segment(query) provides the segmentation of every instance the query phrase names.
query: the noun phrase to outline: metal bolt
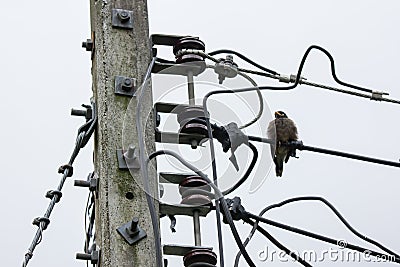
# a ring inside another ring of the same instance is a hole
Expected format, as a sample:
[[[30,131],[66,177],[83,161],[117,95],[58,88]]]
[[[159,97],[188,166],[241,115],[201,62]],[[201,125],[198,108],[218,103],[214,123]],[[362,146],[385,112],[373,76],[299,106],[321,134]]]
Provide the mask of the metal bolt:
[[[124,91],[128,91],[132,90],[133,86],[133,83],[131,79],[129,78],[125,78],[122,83],[121,85],[121,89]]]
[[[126,233],[132,238],[138,235],[139,234],[139,230],[138,225],[139,219],[136,217],[135,216],[132,220],[129,229],[127,226],[126,229]]]
[[[91,260],[92,258],[91,254],[81,253],[77,253],[76,255],[76,259],[81,260]]]
[[[86,42],[82,42],[82,47],[87,49],[85,50],[87,51],[92,51],[93,49],[93,41],[91,39],[87,39],[87,41]]]
[[[83,116],[85,117],[87,113],[87,110],[71,109],[71,115],[74,116]]]
[[[128,150],[124,153],[124,157],[128,159],[131,159],[135,157],[135,151],[136,149],[134,145],[130,145],[128,148]]]
[[[130,230],[133,231],[133,232],[137,230],[137,228],[139,220],[137,217],[134,217],[132,220]]]
[[[130,20],[130,16],[128,12],[124,10],[122,12],[121,10],[118,14],[118,17],[121,22],[126,22]]]

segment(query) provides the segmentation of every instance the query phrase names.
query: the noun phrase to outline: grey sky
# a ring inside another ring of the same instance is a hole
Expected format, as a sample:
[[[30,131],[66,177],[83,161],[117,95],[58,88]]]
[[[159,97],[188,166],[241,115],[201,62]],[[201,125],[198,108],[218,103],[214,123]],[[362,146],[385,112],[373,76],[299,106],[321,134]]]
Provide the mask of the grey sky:
[[[88,102],[91,95],[90,55],[81,48],[81,42],[90,36],[88,3],[80,1],[56,2],[47,0],[36,2],[25,1],[3,3],[0,24],[2,39],[0,49],[2,84],[0,109],[3,129],[0,133],[3,184],[0,196],[3,218],[0,223],[1,233],[2,266],[16,266],[20,264],[36,230],[31,224],[32,219],[43,214],[49,203],[44,197],[45,192],[56,187],[60,178],[56,168],[68,161],[75,139],[76,132],[84,119],[69,116],[70,108]],[[207,51],[223,48],[230,48],[241,52],[254,60],[283,74],[295,73],[304,51],[312,44],[318,44],[329,50],[336,60],[337,75],[344,81],[389,92],[391,98],[400,99],[400,84],[398,80],[400,39],[398,33],[400,3],[394,0],[368,1],[219,1],[149,1],[150,33],[187,34],[199,36],[206,44]],[[257,213],[267,205],[291,197],[303,195],[317,195],[325,197],[335,205],[355,228],[398,252],[400,235],[398,228],[400,218],[397,211],[399,179],[399,169],[299,151],[299,159],[292,159],[285,167],[282,179],[277,179],[271,172],[261,189],[250,195],[248,182],[234,195],[239,195],[248,210]],[[400,157],[398,140],[400,105],[380,103],[310,87],[302,86],[290,92],[268,92],[262,93],[272,110],[283,110],[297,123],[300,138],[307,144],[367,155],[397,161]],[[73,187],[72,179],[65,184],[62,199],[51,216],[51,223],[29,266],[82,266],[83,262],[75,261],[75,252],[82,252],[84,236],[83,219],[87,190]],[[350,234],[329,210],[316,203],[291,205],[271,213],[271,218],[296,226],[374,249]],[[318,52],[312,52],[304,70],[304,76],[313,81],[333,85],[327,58]],[[272,228],[266,227],[281,242],[298,251],[309,249],[326,250],[332,246]],[[192,243],[190,220],[178,220],[178,231],[175,235],[169,234],[167,221],[162,221],[163,239],[165,243]],[[92,169],[92,146],[87,146],[76,159],[73,179],[84,179]],[[266,239],[257,235],[248,248],[258,267],[269,265],[256,259],[258,252],[264,248],[275,249]],[[216,251],[214,216],[202,221],[204,244],[213,245]],[[230,266],[237,249],[229,232],[224,231],[227,266]],[[250,228],[238,223],[241,234],[245,238]],[[160,56],[172,59],[172,52],[161,49]],[[257,78],[258,84],[276,84],[272,81]],[[335,263],[326,261],[315,266],[330,266]],[[366,262],[340,264],[364,266]],[[367,266],[390,266],[387,262]],[[238,59],[234,59],[241,66],[248,66]],[[285,266],[300,266],[290,262]],[[268,169],[260,162],[259,168]]]

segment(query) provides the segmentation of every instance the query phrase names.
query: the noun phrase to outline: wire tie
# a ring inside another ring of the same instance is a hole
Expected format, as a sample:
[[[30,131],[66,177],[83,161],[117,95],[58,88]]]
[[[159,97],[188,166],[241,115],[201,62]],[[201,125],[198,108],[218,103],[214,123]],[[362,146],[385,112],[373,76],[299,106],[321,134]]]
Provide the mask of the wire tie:
[[[50,223],[50,219],[46,217],[38,217],[33,220],[32,224],[38,226],[36,227],[40,227],[40,225],[43,221],[44,225],[42,229],[45,230],[47,229],[47,227]]]
[[[71,177],[73,174],[73,166],[69,164],[65,164],[65,165],[60,166],[58,170],[58,173],[63,174],[65,173],[65,170],[68,170],[68,174],[67,177]]]
[[[52,198],[56,195],[57,196],[56,201],[57,204],[60,200],[62,196],[62,192],[57,190],[50,190],[46,193],[45,197],[50,199],[54,199]]]

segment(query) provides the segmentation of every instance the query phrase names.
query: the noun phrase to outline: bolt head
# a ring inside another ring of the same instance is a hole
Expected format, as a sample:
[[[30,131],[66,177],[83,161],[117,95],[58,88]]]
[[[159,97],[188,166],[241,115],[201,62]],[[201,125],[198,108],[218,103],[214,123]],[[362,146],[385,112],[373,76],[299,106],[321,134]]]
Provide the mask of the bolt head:
[[[129,13],[127,11],[123,10],[122,12],[121,10],[118,14],[118,18],[119,18],[121,22],[125,22],[129,21],[130,17]]]
[[[132,89],[134,85],[131,79],[129,78],[125,78],[122,83],[121,85],[121,89],[124,91],[128,91],[132,90]]]
[[[87,41],[86,42],[82,42],[82,47],[87,49],[85,50],[87,51],[92,51],[93,49],[93,41],[91,39],[87,39]]]

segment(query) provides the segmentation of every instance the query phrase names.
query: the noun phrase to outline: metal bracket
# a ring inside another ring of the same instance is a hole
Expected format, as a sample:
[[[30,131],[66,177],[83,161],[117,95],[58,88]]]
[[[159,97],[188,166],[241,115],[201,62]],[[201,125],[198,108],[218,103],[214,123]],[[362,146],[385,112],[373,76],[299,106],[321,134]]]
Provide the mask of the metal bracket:
[[[167,255],[184,256],[191,251],[197,249],[206,249],[212,251],[213,247],[195,246],[177,245],[169,244],[167,245],[163,245],[163,252],[166,256]]]
[[[96,250],[95,246],[89,253],[77,253],[76,255],[76,259],[80,260],[84,260],[92,262],[90,263],[92,264],[98,264],[100,257],[100,250]]]
[[[197,211],[199,212],[199,216],[206,217],[209,212],[211,211],[211,207],[209,206],[197,206],[181,204],[173,204],[175,205],[164,203],[159,203],[159,213],[165,215],[176,215],[193,216],[193,211]]]
[[[112,26],[117,28],[132,29],[133,29],[133,11],[121,9],[112,9]]]
[[[74,186],[83,187],[88,187],[91,192],[95,192],[95,195],[97,199],[98,197],[98,192],[99,180],[97,174],[94,172],[93,172],[89,174],[87,179],[86,181],[82,180],[75,180],[74,182]]]
[[[135,96],[136,90],[137,88],[136,84],[136,80],[137,79],[128,77],[120,76],[115,76],[115,94],[119,95],[130,96]]]
[[[128,150],[117,149],[116,153],[117,151],[118,166],[120,170],[131,169],[140,169],[141,166],[139,161],[138,150],[135,146],[131,145],[130,145],[128,149]]]
[[[129,245],[132,245],[138,242],[147,236],[146,232],[138,226],[139,219],[135,217],[131,221],[121,226],[117,229],[117,232],[126,240]]]

